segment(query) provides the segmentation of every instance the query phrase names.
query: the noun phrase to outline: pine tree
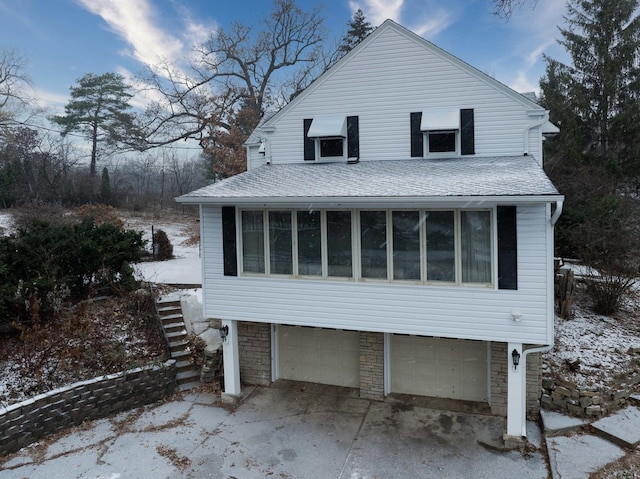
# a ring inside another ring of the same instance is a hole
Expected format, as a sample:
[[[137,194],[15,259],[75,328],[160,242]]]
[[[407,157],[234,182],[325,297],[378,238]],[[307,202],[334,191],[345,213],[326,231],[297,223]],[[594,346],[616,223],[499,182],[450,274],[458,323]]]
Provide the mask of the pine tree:
[[[551,110],[552,119],[562,119],[563,140],[570,154],[582,155],[586,159],[596,159],[601,164],[618,173],[631,173],[630,167],[637,164],[637,145],[640,138],[640,124],[637,119],[640,96],[640,18],[635,13],[638,7],[638,0],[570,0],[567,5],[566,28],[559,28],[563,38],[558,42],[565,47],[571,58],[571,65],[566,65],[547,57],[546,77],[541,82],[545,105]]]
[[[352,19],[348,24],[349,29],[344,37],[338,50],[341,54],[343,56],[354,48],[371,33],[374,29],[366,19],[364,14],[360,8],[354,14]]]
[[[134,119],[129,101],[134,96],[130,91],[130,86],[126,84],[122,75],[111,73],[106,73],[101,75],[87,74],[77,81],[78,85],[70,88],[71,99],[65,107],[65,115],[51,117],[52,121],[63,127],[62,135],[65,136],[72,132],[81,132],[91,143],[90,173],[92,178],[96,176],[96,165],[99,155],[99,145],[103,144],[111,146],[131,145],[140,136],[135,126]]]

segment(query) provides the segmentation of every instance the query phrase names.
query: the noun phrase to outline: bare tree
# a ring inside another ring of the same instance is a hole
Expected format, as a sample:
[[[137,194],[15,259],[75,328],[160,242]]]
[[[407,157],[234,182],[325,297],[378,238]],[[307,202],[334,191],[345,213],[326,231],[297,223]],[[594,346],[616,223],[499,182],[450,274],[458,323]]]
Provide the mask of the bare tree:
[[[297,7],[294,0],[275,0],[272,13],[262,23],[263,28],[258,32],[252,27],[236,22],[229,29],[213,32],[205,43],[196,47],[188,71],[168,63],[148,68],[142,79],[154,93],[162,98],[148,109],[146,129],[149,147],[163,145],[182,139],[195,139],[201,142],[216,135],[220,129],[229,131],[233,125],[236,112],[249,108],[257,122],[264,110],[278,103],[282,86],[292,94],[302,89],[311,82],[322,59],[321,49],[324,36],[323,19],[318,8],[306,12]]]
[[[30,84],[30,80],[25,71],[27,60],[15,50],[9,49],[0,49],[0,130],[7,128],[14,119],[19,109],[31,104],[31,100],[26,91]]]
[[[495,6],[493,13],[498,16],[507,20],[510,18],[515,8],[520,8],[526,4],[530,2],[534,8],[537,3],[537,0],[492,0]]]

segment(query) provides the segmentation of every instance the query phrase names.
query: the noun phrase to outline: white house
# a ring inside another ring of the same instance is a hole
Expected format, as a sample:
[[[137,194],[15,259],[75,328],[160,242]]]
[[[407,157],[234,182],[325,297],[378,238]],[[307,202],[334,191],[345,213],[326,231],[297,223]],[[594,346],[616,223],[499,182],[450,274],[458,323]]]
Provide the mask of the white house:
[[[177,198],[180,203],[200,205],[204,310],[206,317],[219,318],[228,334],[224,344],[225,396],[239,396],[242,382],[267,384],[280,378],[359,388],[362,397],[381,399],[390,394],[423,395],[484,403],[493,414],[506,416],[506,438],[525,437],[525,413],[536,407],[539,388],[539,352],[553,345],[553,229],[564,200],[542,170],[543,133],[556,131],[542,107],[392,21],[386,22],[279,112],[263,122],[247,141],[248,171]]]

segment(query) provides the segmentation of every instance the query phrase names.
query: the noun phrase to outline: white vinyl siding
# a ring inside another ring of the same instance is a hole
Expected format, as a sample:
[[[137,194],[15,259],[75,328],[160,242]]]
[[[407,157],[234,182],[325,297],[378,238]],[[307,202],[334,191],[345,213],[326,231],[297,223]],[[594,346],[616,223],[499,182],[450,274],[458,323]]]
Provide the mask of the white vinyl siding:
[[[303,161],[303,120],[317,115],[341,112],[359,116],[360,161],[405,159],[410,157],[410,138],[409,113],[426,107],[451,109],[474,108],[475,136],[475,156],[523,155],[524,137],[528,127],[539,117],[530,117],[526,112],[533,107],[525,101],[520,102],[497,88],[479,73],[472,74],[394,29],[388,29],[372,43],[361,49],[346,62],[334,67],[295,102],[288,106],[285,114],[273,119],[271,124],[276,129],[269,136],[273,161],[279,163]],[[529,153],[541,162],[540,141],[540,127],[530,132]]]
[[[202,243],[204,260],[204,307],[207,317],[231,320],[250,321],[354,330],[387,332],[490,341],[547,344],[552,333],[548,312],[553,303],[553,295],[547,295],[552,277],[548,268],[551,263],[552,239],[548,205],[518,206],[517,220],[518,232],[518,291],[498,290],[495,286],[491,288],[477,288],[417,285],[401,282],[368,282],[256,277],[224,277],[222,265],[222,238],[220,208],[202,206]],[[512,314],[515,310],[523,316],[520,322],[513,321]]]

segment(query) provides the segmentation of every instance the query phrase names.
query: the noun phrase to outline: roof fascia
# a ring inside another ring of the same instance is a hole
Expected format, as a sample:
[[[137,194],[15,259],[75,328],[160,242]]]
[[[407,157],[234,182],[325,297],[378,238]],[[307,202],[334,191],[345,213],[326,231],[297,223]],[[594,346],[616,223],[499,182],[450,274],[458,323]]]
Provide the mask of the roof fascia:
[[[462,203],[467,207],[478,207],[484,205],[489,206],[499,204],[511,205],[516,204],[546,204],[564,200],[564,195],[516,195],[494,196],[440,196],[408,197],[276,197],[240,197],[236,198],[224,197],[197,197],[183,196],[175,198],[176,202],[186,204],[210,205],[263,206],[293,207],[303,205],[314,205],[318,207],[364,207],[369,208],[408,207],[427,204],[438,206],[458,205]]]

